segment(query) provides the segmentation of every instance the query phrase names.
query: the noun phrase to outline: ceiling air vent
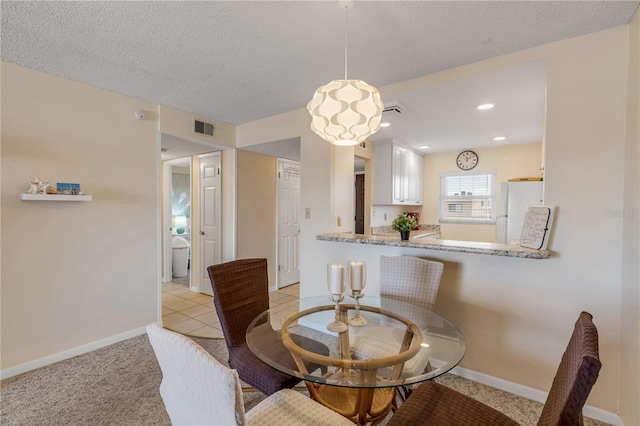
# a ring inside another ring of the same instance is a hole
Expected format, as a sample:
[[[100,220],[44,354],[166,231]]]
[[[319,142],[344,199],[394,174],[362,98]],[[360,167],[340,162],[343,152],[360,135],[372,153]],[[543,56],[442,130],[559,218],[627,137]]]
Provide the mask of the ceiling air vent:
[[[390,113],[401,114],[405,112],[406,112],[406,107],[399,102],[397,101],[391,101],[387,103],[385,103],[385,107],[383,109],[383,113]]]
[[[195,119],[194,124],[194,129],[195,133],[203,134],[204,135],[213,136],[214,127],[213,124],[204,122]]]

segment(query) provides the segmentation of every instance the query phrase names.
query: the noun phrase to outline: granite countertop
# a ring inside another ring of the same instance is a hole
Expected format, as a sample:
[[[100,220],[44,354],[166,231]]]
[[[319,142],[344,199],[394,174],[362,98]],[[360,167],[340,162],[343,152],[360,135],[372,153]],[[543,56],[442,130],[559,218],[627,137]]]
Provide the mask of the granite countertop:
[[[445,240],[424,238],[414,239],[407,241],[401,241],[399,235],[395,236],[374,235],[346,233],[329,233],[315,236],[317,240],[360,244],[381,245],[444,251],[453,252],[500,256],[525,258],[536,259],[545,259],[551,256],[550,250],[538,250],[522,247],[515,245],[492,243],[449,240]]]

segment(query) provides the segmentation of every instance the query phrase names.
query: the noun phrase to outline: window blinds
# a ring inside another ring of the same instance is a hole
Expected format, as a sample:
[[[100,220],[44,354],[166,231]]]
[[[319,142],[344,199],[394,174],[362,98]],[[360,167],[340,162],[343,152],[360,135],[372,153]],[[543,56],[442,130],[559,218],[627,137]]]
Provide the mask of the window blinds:
[[[441,173],[440,178],[440,222],[477,223],[495,223],[496,210],[495,189],[495,171],[483,172],[461,172]]]

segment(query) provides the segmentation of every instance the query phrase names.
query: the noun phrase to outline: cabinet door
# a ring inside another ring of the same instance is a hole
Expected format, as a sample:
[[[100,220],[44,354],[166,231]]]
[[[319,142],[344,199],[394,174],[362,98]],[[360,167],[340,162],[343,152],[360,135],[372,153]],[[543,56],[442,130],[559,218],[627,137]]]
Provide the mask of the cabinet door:
[[[405,160],[406,150],[400,146],[394,145],[392,155],[392,171],[391,175],[392,181],[392,201],[394,204],[399,203],[404,203],[405,199],[406,199],[407,185],[405,170]]]
[[[419,205],[422,204],[423,180],[423,167],[422,162],[423,158],[417,154],[409,151],[406,159],[405,170],[406,168],[407,190],[407,203]]]
[[[389,141],[374,145],[373,166],[373,205],[422,205],[423,177],[422,171],[423,157],[397,143]]]

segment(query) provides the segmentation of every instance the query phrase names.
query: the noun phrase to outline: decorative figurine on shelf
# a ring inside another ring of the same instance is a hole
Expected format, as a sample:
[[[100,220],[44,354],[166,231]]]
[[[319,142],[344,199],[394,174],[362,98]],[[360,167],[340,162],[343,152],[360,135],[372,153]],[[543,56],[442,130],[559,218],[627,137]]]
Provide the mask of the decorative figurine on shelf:
[[[36,177],[34,181],[30,182],[30,187],[27,191],[28,194],[54,194],[57,192],[52,188],[51,188],[49,183],[41,181]]]
[[[350,285],[352,292],[351,297],[355,299],[355,315],[348,320],[349,324],[356,327],[360,327],[367,324],[367,320],[360,316],[360,306],[359,299],[365,296],[363,292],[362,292],[365,286],[365,263],[361,261],[353,261],[349,263]]]
[[[411,217],[408,217],[405,213],[401,213],[392,221],[392,227],[395,231],[399,231],[401,234],[401,240],[408,240],[409,238],[410,231],[415,228],[417,224],[416,220]]]
[[[327,325],[327,330],[335,332],[344,332],[348,330],[348,328],[346,324],[340,320],[339,311],[339,303],[344,299],[343,294],[345,290],[344,277],[344,266],[340,264],[329,264],[327,268],[327,286],[331,295],[330,299],[335,303],[335,320]]]

